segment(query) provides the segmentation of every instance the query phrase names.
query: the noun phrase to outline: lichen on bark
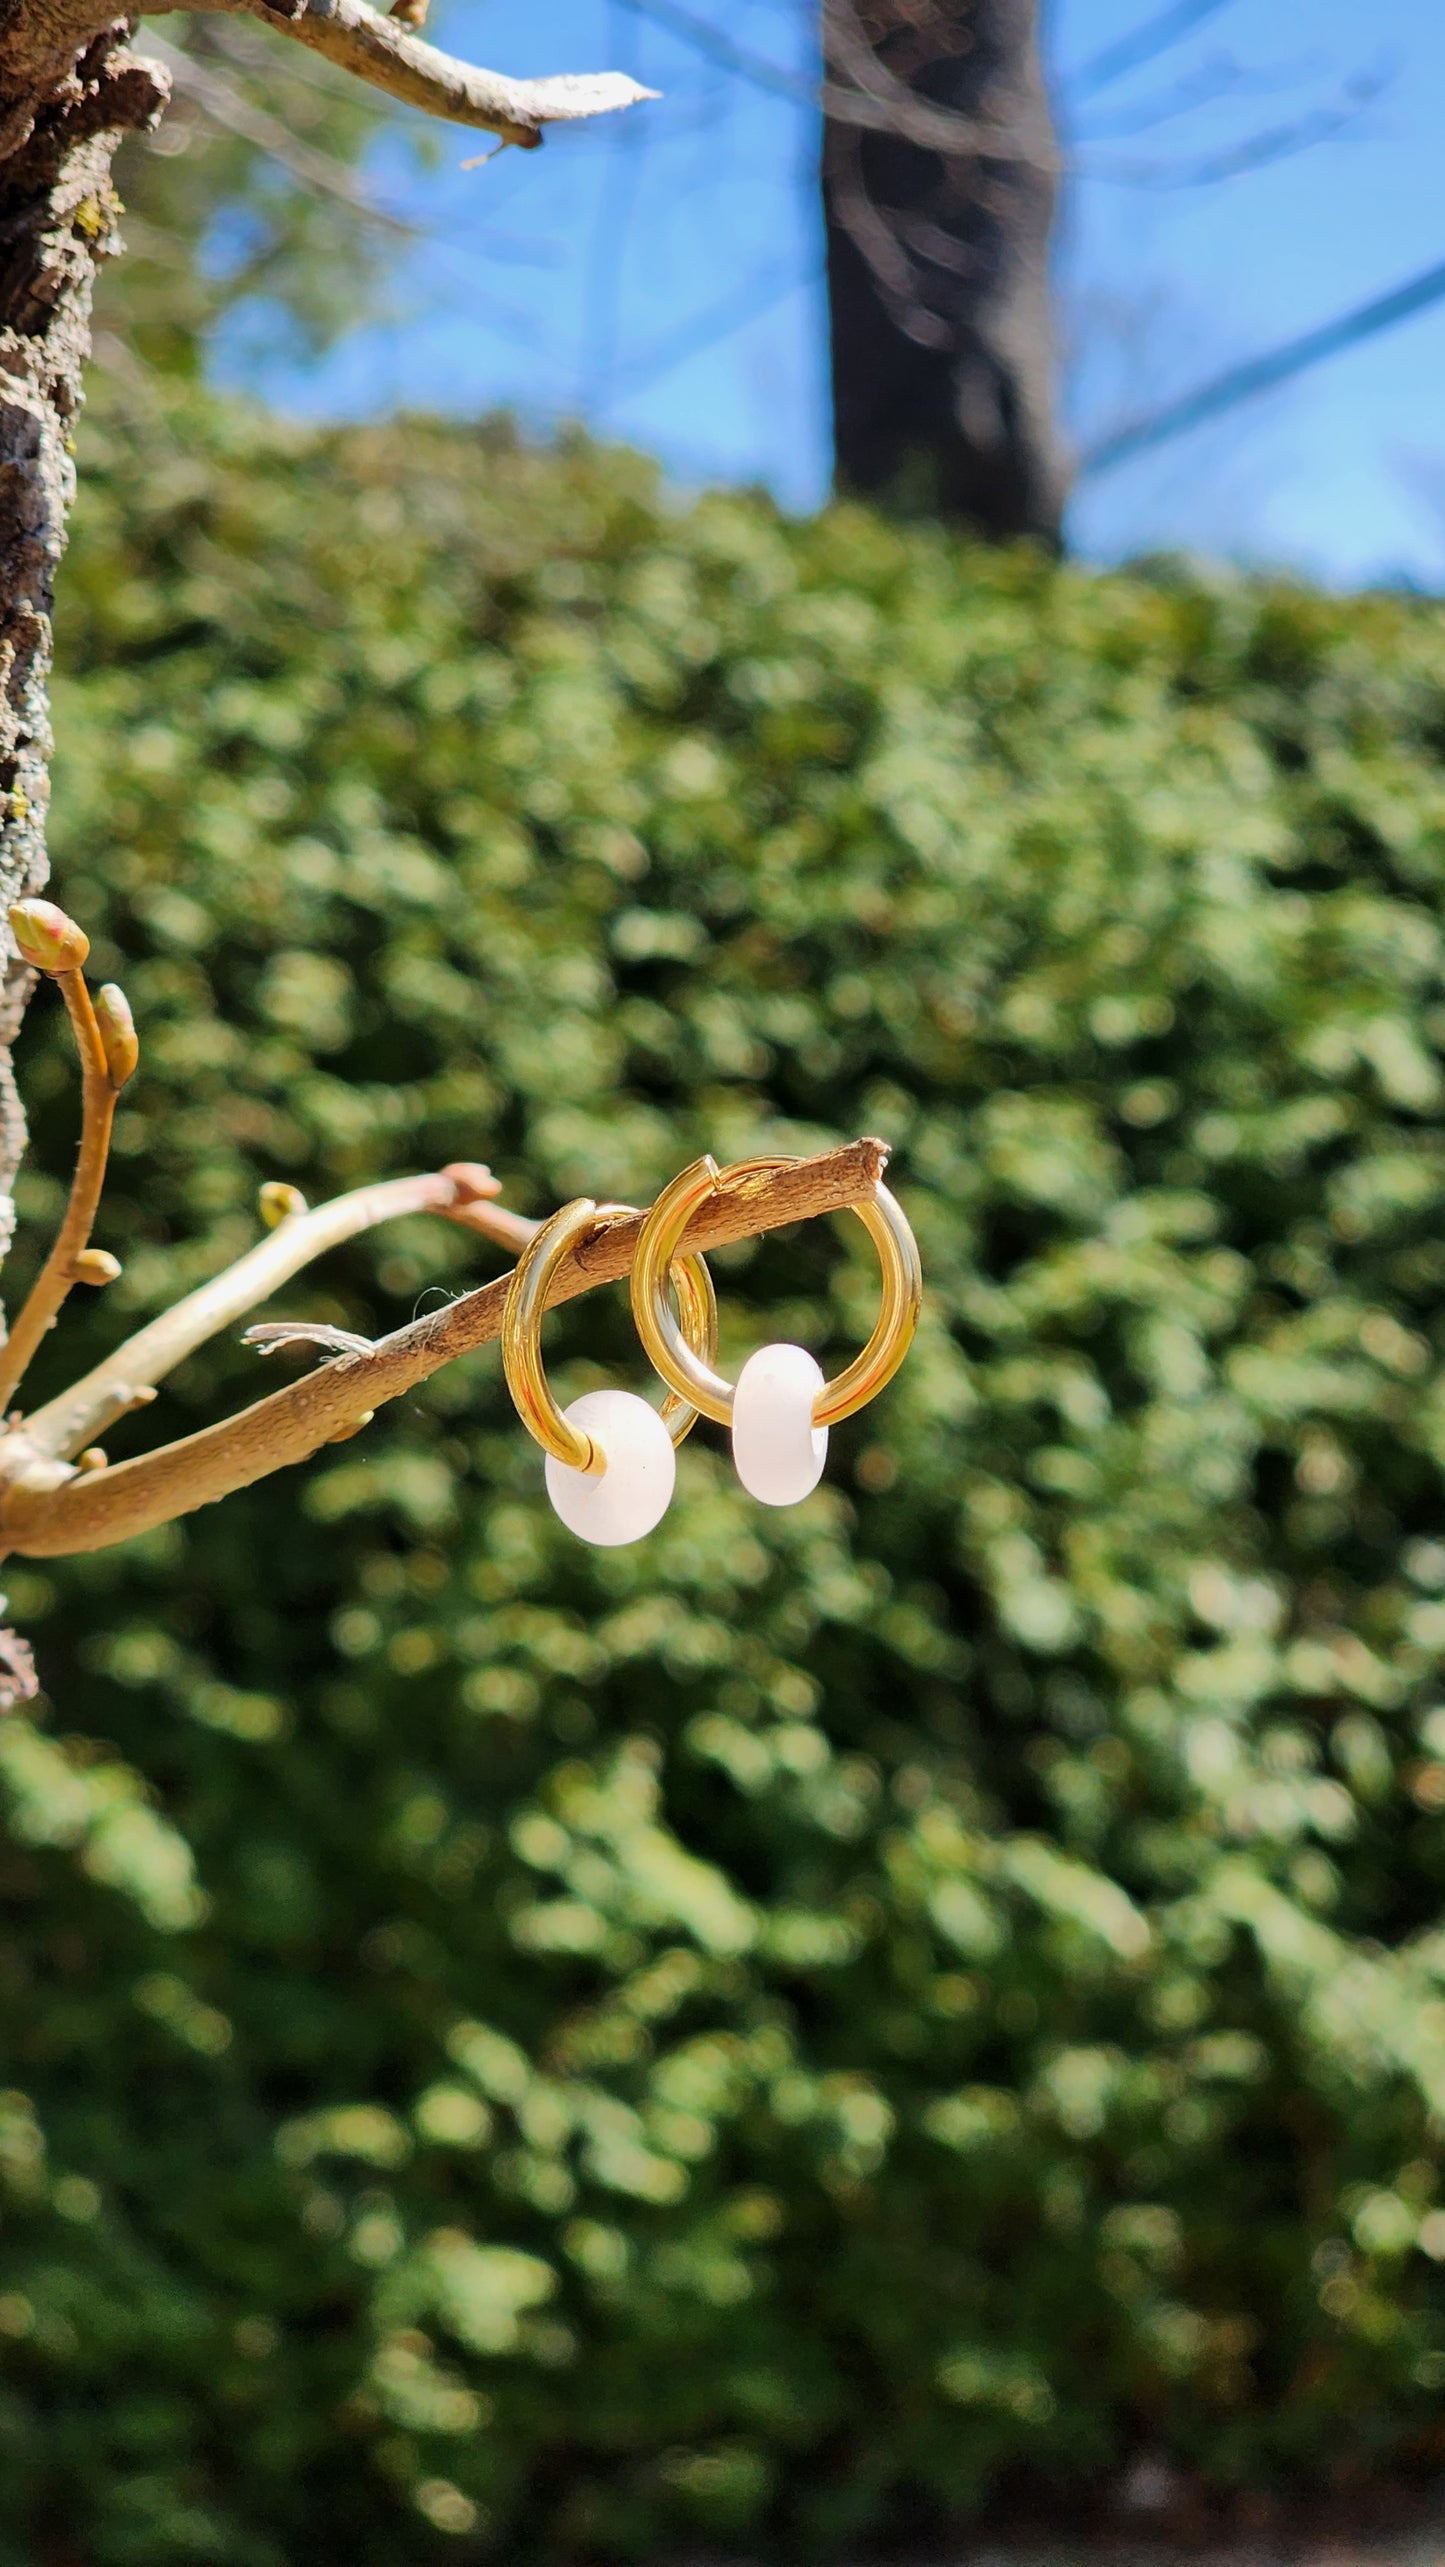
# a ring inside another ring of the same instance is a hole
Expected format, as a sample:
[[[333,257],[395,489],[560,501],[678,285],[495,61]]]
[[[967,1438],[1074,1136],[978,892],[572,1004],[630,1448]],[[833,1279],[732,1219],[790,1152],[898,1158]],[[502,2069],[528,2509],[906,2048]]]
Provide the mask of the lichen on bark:
[[[98,264],[116,249],[120,205],[111,180],[111,161],[123,134],[152,126],[166,103],[165,71],[129,51],[130,20],[100,18],[94,6],[21,0],[0,17],[0,909],[43,886],[48,873],[45,833],[52,741],[49,713],[54,588],[74,486],[74,438],[90,344],[91,297]],[[14,1230],[11,1192],[24,1141],[24,1122],[11,1065],[11,1051],[34,978],[27,966],[11,954],[0,982],[0,1255]]]

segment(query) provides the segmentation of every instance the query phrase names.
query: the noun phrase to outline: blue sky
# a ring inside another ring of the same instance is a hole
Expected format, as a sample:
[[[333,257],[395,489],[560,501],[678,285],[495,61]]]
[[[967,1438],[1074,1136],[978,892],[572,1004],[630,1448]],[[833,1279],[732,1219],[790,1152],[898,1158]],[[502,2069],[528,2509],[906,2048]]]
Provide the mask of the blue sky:
[[[666,93],[656,106],[464,172],[481,139],[446,129],[431,170],[384,141],[371,171],[377,193],[423,226],[429,246],[399,275],[387,314],[310,370],[272,385],[294,408],[359,415],[403,401],[469,412],[511,403],[542,422],[572,417],[657,452],[680,481],[761,480],[792,507],[814,506],[827,488],[828,442],[811,114],[726,74],[622,0],[436,0],[434,40],[509,72],[625,67]],[[1445,129],[1445,6],[1416,0],[1223,0],[1181,45],[1082,100],[1075,74],[1163,0],[1053,0],[1048,46],[1074,158],[1058,251],[1064,414],[1084,438],[1445,258],[1439,136]],[[1168,449],[1079,488],[1070,531],[1076,549],[1103,560],[1162,545],[1288,563],[1329,578],[1445,580],[1445,301]],[[688,6],[759,56],[806,79],[812,67],[807,0],[688,0]],[[1310,145],[1215,184],[1200,173],[1259,135],[1338,126]]]

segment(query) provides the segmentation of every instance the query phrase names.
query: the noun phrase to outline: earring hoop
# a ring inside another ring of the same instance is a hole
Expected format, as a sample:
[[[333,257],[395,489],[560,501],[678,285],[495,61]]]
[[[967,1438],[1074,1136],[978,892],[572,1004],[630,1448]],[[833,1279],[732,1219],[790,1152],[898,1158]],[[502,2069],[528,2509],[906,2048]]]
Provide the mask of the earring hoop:
[[[632,1312],[646,1354],[672,1394],[721,1425],[733,1424],[735,1389],[685,1338],[667,1304],[665,1280],[692,1215],[723,1185],[797,1163],[786,1156],[759,1156],[720,1170],[709,1155],[682,1172],[661,1193],[649,1212],[634,1258],[631,1280]],[[864,1349],[832,1383],[822,1383],[811,1406],[811,1427],[820,1431],[854,1414],[879,1393],[902,1365],[916,1328],[922,1301],[921,1266],[913,1232],[896,1200],[880,1182],[871,1196],[851,1206],[876,1246],[882,1270],[882,1296],[878,1320]]]
[[[547,1381],[540,1339],[541,1323],[552,1281],[565,1256],[612,1217],[633,1207],[579,1198],[561,1208],[538,1230],[518,1260],[505,1303],[501,1335],[502,1362],[508,1389],[524,1426],[551,1457],[571,1470],[600,1478],[607,1469],[606,1454],[593,1436],[562,1413]],[[700,1254],[671,1259],[665,1271],[676,1294],[681,1318],[680,1338],[692,1359],[710,1366],[717,1344],[717,1306],[711,1276]],[[686,1394],[671,1388],[659,1414],[674,1447],[680,1444],[696,1422],[699,1410]]]

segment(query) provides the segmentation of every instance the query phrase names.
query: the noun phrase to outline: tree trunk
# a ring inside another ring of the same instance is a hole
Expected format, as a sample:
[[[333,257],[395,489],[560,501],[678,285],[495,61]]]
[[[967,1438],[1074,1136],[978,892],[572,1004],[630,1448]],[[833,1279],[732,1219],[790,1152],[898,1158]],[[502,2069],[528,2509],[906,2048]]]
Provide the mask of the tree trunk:
[[[1058,163],[1037,44],[1036,0],[822,0],[830,110],[825,121],[823,172],[838,487],[910,511],[940,515],[994,542],[1027,535],[1057,545],[1065,483],[1053,426],[1053,347],[1048,262]],[[907,134],[903,92],[985,128],[987,148],[931,148]],[[867,130],[840,112],[839,91],[885,108],[893,97],[892,130]]]
[[[45,838],[51,747],[49,708],[54,583],[74,484],[74,435],[90,341],[90,303],[97,264],[112,250],[119,203],[110,181],[111,158],[124,133],[153,125],[166,100],[165,74],[127,51],[130,25],[87,0],[14,0],[0,15],[0,909],[43,886],[48,872]],[[0,1256],[14,1228],[11,1191],[24,1140],[24,1124],[11,1069],[11,1050],[34,976],[11,954],[0,982]]]

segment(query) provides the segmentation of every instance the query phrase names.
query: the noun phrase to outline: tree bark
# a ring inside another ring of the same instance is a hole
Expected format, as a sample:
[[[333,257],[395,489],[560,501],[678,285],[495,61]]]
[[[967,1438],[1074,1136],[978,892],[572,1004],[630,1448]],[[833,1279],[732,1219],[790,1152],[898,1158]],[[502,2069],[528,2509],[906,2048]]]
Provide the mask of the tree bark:
[[[152,126],[166,102],[165,73],[127,50],[130,23],[85,0],[14,0],[0,15],[0,909],[43,886],[48,872],[45,838],[51,747],[49,708],[54,583],[74,487],[74,436],[90,342],[90,298],[99,261],[114,250],[119,202],[109,178],[113,154],[124,134]],[[11,1067],[11,1050],[34,976],[10,953],[0,983],[0,1256],[14,1229],[11,1191],[24,1140],[24,1124]]]
[[[823,166],[837,484],[908,512],[936,514],[994,542],[1029,536],[1056,547],[1066,484],[1053,422],[1053,342],[1048,264],[1058,161],[1037,42],[1036,0],[823,0],[824,51],[830,89],[849,88],[876,99],[926,100],[1010,140],[1010,152],[972,150],[962,126],[957,147],[932,149],[898,131],[866,131],[832,113],[825,120]]]

